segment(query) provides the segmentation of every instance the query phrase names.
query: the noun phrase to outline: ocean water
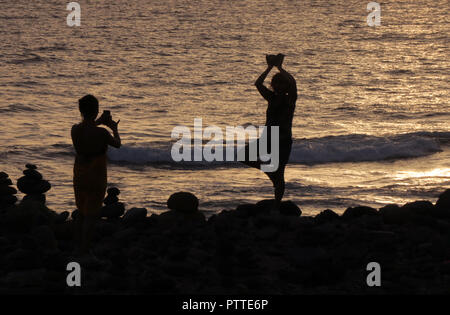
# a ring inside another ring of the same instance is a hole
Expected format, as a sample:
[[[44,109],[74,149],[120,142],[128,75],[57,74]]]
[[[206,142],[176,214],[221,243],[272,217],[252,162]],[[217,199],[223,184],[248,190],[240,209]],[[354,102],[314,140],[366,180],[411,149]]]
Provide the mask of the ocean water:
[[[359,204],[377,207],[390,203],[403,203],[419,199],[435,201],[439,193],[450,186],[449,23],[447,0],[408,1],[381,1],[381,27],[369,27],[366,22],[368,1],[232,0],[177,0],[81,1],[81,27],[68,27],[66,1],[35,0],[0,1],[0,170],[8,172],[15,182],[28,162],[35,163],[53,186],[47,197],[49,207],[57,211],[73,210],[72,171],[74,156],[70,136],[70,127],[80,119],[76,101],[88,92],[97,95],[102,109],[110,109],[115,119],[121,119],[120,130],[124,146],[119,150],[109,150],[109,183],[122,189],[121,199],[129,207],[142,206],[155,213],[163,211],[168,197],[176,191],[191,191],[199,197],[202,210],[209,214],[234,207],[238,204],[272,197],[273,189],[263,173],[232,162],[210,163],[174,163],[170,155],[172,129],[180,124],[192,128],[195,118],[202,118],[204,126],[215,125],[221,127],[264,123],[266,104],[252,84],[265,67],[265,54],[282,52],[286,55],[284,67],[297,78],[299,93],[293,127],[294,145],[286,175],[287,182],[285,198],[295,201],[307,215],[328,208],[341,213],[346,207]]]

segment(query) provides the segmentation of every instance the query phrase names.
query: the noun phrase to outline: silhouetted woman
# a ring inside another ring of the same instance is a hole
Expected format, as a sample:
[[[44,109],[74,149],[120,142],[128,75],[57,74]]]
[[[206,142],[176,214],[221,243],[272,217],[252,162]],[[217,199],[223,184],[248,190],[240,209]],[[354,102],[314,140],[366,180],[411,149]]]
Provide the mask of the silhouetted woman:
[[[79,211],[79,215],[76,234],[79,244],[78,250],[80,254],[89,254],[90,244],[96,221],[100,218],[100,212],[105,195],[107,184],[107,158],[106,154],[108,145],[118,148],[121,146],[120,136],[118,130],[118,125],[120,121],[114,122],[108,112],[104,112],[102,116],[96,121],[99,110],[99,104],[97,99],[91,95],[87,95],[79,100],[79,108],[82,118],[82,122],[73,126],[71,132],[72,140],[76,153],[73,182],[75,195],[76,205]],[[97,126],[103,124],[109,127],[113,132],[114,137],[105,129]]]
[[[259,92],[268,103],[268,107],[266,113],[266,119],[268,148],[270,148],[270,141],[271,137],[270,130],[270,126],[279,126],[279,168],[274,172],[268,172],[266,173],[274,185],[275,195],[275,203],[274,208],[278,210],[285,191],[285,183],[284,174],[286,165],[288,162],[292,145],[292,124],[297,98],[297,87],[295,78],[282,68],[282,63],[285,55],[280,54],[276,56],[272,55],[266,55],[267,68],[258,78],[255,83]],[[274,66],[280,71],[272,77],[271,83],[272,91],[264,85],[264,81]],[[260,159],[256,161],[249,161],[248,150],[247,145],[246,159],[245,164],[256,168],[260,168],[262,163]]]

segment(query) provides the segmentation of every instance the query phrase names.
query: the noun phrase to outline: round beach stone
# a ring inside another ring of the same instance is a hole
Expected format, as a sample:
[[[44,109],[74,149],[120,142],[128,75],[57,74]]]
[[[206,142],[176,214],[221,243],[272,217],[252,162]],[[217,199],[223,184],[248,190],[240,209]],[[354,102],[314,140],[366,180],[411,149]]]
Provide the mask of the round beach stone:
[[[290,201],[285,201],[281,202],[280,207],[280,214],[287,216],[301,216],[302,212],[300,208],[293,202],[289,200]]]
[[[17,197],[14,195],[2,195],[4,196],[0,196],[0,207],[2,207],[9,206],[16,203],[17,201]]]
[[[125,213],[123,217],[124,222],[128,224],[132,224],[143,221],[146,218],[147,214],[147,209],[145,208],[132,208]]]
[[[38,170],[32,169],[27,169],[23,171],[23,173],[26,177],[31,178],[37,180],[41,180],[42,178],[42,174],[37,171]]]
[[[33,164],[28,163],[28,164],[25,165],[26,168],[32,170],[36,170],[37,168],[37,166]]]
[[[375,209],[370,207],[364,206],[358,206],[356,207],[350,207],[346,209],[342,216],[345,219],[351,219],[356,218],[367,215],[378,215],[378,211]]]
[[[12,185],[12,182],[10,178],[0,178],[0,186],[8,186]]]
[[[107,191],[108,196],[116,196],[120,195],[120,190],[116,187],[110,187],[112,188],[108,188]]]
[[[173,194],[168,198],[167,205],[169,209],[181,212],[187,213],[194,212],[198,211],[199,201],[197,197],[191,193],[187,192],[178,192]]]
[[[22,193],[27,194],[43,194],[47,192],[47,191],[51,189],[51,185],[48,181],[44,180],[38,180],[25,176],[20,178],[17,182],[17,187]]]
[[[119,199],[116,195],[109,195],[104,199],[103,203],[106,205],[111,205],[116,203],[120,200]]]
[[[13,195],[17,193],[17,190],[13,187],[2,185],[0,187],[0,196],[9,195]]]
[[[328,209],[326,209],[315,216],[315,222],[319,223],[320,224],[334,221],[340,219],[339,215],[332,210]]]
[[[8,174],[4,172],[0,172],[0,179],[8,178],[10,176]]]

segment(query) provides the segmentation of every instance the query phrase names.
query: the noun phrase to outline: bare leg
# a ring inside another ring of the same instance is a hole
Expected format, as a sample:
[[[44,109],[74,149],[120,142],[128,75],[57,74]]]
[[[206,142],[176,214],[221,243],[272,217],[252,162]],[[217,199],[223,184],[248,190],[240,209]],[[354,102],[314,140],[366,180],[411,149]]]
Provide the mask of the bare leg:
[[[285,189],[285,185],[284,172],[285,166],[280,166],[280,168],[275,172],[270,173],[266,173],[272,182],[274,187],[275,200],[274,209],[275,211],[279,211],[282,199],[284,195]]]

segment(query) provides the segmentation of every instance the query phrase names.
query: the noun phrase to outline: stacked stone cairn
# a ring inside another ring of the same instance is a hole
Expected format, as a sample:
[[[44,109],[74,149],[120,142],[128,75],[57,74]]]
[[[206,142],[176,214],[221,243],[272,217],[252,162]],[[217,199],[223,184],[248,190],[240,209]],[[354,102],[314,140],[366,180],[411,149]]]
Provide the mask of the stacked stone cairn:
[[[13,186],[12,188],[12,182],[8,174],[4,172],[0,172],[0,210],[5,209],[15,204],[18,198],[14,195],[16,195],[17,191]]]
[[[51,184],[46,180],[44,180],[42,175],[37,171],[37,167],[32,164],[26,164],[26,168],[23,172],[24,176],[20,178],[17,182],[17,187],[21,192],[25,194],[24,199],[23,197],[22,202],[30,200],[37,201],[45,205],[46,199],[45,193],[51,189]]]
[[[101,211],[101,217],[111,219],[117,219],[123,215],[125,211],[125,207],[123,203],[119,201],[120,190],[116,187],[112,187],[107,190],[107,196],[104,200],[104,206]]]

